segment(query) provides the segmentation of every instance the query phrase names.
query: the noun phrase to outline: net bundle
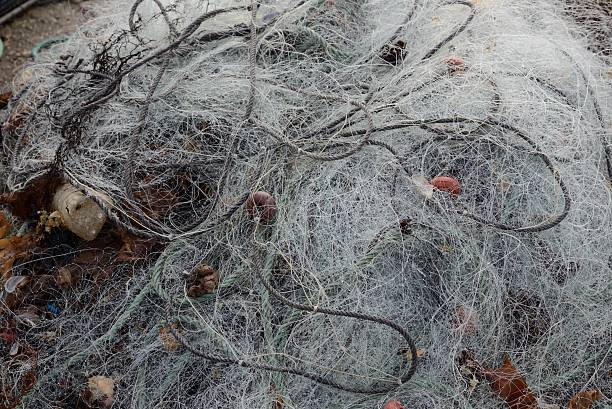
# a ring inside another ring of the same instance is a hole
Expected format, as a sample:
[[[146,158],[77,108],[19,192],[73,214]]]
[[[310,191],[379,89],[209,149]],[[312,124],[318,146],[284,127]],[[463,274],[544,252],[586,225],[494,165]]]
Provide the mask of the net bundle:
[[[79,284],[52,294],[62,313],[30,326],[28,341],[39,348],[36,364],[38,377],[23,399],[23,407],[61,407],[94,374],[115,379],[113,407],[148,408],[374,408],[393,398],[412,408],[484,408],[504,405],[488,388],[472,388],[456,359],[467,349],[492,366],[508,355],[540,399],[562,403],[579,390],[596,388],[612,398],[612,299],[610,87],[606,47],[593,48],[592,37],[610,22],[602,12],[579,27],[556,1],[320,0],[212,3],[192,0],[114,1],[104,2],[86,25],[66,42],[53,47],[17,81],[3,130],[4,174],[8,191],[19,191],[45,175],[61,178],[87,193],[103,193],[110,201],[93,196],[109,218],[108,224],[159,244],[144,262],[111,265],[104,281],[88,270]],[[218,272],[219,286],[205,295],[190,293],[187,275],[203,263]],[[252,192],[265,192],[274,203],[271,218],[247,209]],[[13,384],[31,369],[32,362],[13,367]]]

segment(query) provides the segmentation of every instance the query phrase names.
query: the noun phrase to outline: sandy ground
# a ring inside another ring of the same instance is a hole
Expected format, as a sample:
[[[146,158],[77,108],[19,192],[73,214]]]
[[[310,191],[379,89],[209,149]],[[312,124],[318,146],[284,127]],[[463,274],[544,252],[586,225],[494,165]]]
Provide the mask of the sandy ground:
[[[49,4],[33,7],[0,26],[0,35],[5,45],[4,54],[0,60],[0,91],[6,88],[20,67],[32,61],[32,48],[41,41],[51,38],[60,37],[74,31],[78,26],[84,22],[88,3],[75,1],[61,0]]]

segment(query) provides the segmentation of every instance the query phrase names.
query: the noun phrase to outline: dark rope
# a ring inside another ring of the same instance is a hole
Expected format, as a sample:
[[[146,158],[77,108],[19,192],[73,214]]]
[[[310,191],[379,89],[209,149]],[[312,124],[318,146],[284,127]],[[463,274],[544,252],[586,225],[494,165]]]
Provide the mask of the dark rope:
[[[170,19],[165,8],[162,3],[158,0],[153,0],[159,8],[161,13],[167,24],[171,33],[175,37],[179,35],[178,31]],[[139,6],[144,0],[136,0],[133,4],[129,14],[128,21],[129,27],[131,32],[134,33],[136,32],[137,28],[134,22],[134,18],[137,10]]]
[[[208,352],[203,351],[195,347],[184,337],[171,327],[169,329],[182,345],[194,354],[213,362],[234,364],[243,367],[297,375],[336,389],[348,392],[362,394],[381,394],[390,392],[411,379],[417,368],[417,350],[414,342],[407,331],[396,323],[385,318],[362,313],[301,304],[291,300],[281,294],[264,276],[262,270],[256,268],[257,276],[269,293],[285,305],[291,308],[303,311],[327,315],[351,318],[375,323],[387,326],[399,333],[408,345],[408,349],[411,353],[409,369],[405,374],[398,378],[396,382],[391,382],[385,386],[360,387],[343,384],[317,374],[299,368],[284,366],[278,366],[255,362],[248,359],[241,359],[231,358]],[[270,270],[274,259],[273,254],[269,253],[265,261],[264,270]]]
[[[466,6],[470,8],[470,13],[464,22],[452,33],[434,47],[421,59],[420,63],[430,58],[438,52],[446,44],[451,41],[463,32],[469,25],[475,16],[477,11],[473,4],[467,1],[459,0],[446,5],[452,5],[456,4]],[[319,130],[309,133],[307,137],[310,137],[325,130],[329,132],[337,129],[338,125],[346,123],[351,118],[360,110],[358,108],[354,108],[345,115],[337,118],[324,126]],[[446,75],[441,75],[437,77],[403,93],[399,94],[397,98],[401,98],[435,83],[441,79],[446,77]],[[407,16],[404,22],[398,28],[394,34],[392,42],[397,37],[403,26],[411,19],[417,5],[416,1],[415,4]],[[376,88],[371,88],[365,100],[366,105],[370,102],[374,95]],[[371,113],[379,112],[382,108],[378,108]],[[406,77],[410,77],[415,73],[413,71]],[[388,104],[384,106],[390,106]]]
[[[522,227],[512,226],[488,220],[485,219],[464,209],[457,212],[482,224],[502,230],[526,233],[531,232],[539,232],[547,230],[561,223],[568,215],[571,205],[571,198],[566,185],[559,173],[550,159],[540,148],[537,143],[521,131],[512,126],[492,118],[480,120],[458,117],[453,118],[443,118],[405,121],[403,122],[376,127],[370,132],[378,132],[401,129],[408,127],[437,124],[476,123],[480,125],[487,125],[496,126],[506,130],[512,132],[524,141],[534,150],[533,154],[539,157],[551,173],[562,192],[564,203],[563,210],[555,216],[541,223],[534,225]],[[351,136],[368,133],[370,128],[357,130],[347,131],[338,136]],[[401,158],[397,159],[401,164]]]
[[[134,161],[137,152],[141,144],[141,137],[145,127],[145,123],[154,95],[167,68],[170,62],[170,58],[166,58],[163,62],[157,73],[141,107],[140,107],[136,130],[134,132],[130,137],[130,142],[126,157],[126,162],[124,168],[124,186],[126,193],[131,200],[133,196]]]
[[[608,128],[604,119],[601,107],[596,97],[596,95],[591,85],[585,72],[584,71],[571,55],[564,50],[560,49],[560,50],[578,69],[585,84],[587,94],[587,98],[590,94],[592,96],[591,100],[596,113],[596,116],[602,128],[603,133],[598,135],[603,148],[608,176],[609,180],[612,181],[612,148],[608,139],[607,134],[610,128]]]
[[[464,22],[452,33],[440,42],[433,48],[423,57],[421,61],[427,60],[437,53],[442,47],[451,41],[465,30],[469,25],[475,16],[476,14],[476,8],[470,1],[459,0],[448,4],[449,5],[462,5],[470,8],[470,13]]]

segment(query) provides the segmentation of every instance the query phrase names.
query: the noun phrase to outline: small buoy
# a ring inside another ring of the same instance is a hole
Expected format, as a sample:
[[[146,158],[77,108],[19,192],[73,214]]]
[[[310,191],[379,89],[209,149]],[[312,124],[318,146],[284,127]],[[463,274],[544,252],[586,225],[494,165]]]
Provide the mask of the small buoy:
[[[459,195],[461,192],[461,188],[459,182],[455,178],[446,176],[437,176],[432,179],[431,183],[437,190],[445,191],[454,195]]]
[[[246,202],[246,210],[253,219],[258,219],[263,222],[269,222],[275,218],[277,210],[276,202],[272,195],[264,191],[257,191],[250,195]]]
[[[465,70],[465,64],[464,60],[460,57],[456,56],[451,56],[445,60],[448,69],[451,73]]]
[[[390,400],[386,402],[383,408],[384,409],[405,409],[404,407],[399,401],[395,400]]]

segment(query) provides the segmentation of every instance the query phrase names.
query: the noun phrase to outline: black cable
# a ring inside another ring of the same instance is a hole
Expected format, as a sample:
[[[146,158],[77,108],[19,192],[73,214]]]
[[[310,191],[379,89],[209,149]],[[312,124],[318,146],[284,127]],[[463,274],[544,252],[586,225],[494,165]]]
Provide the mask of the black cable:
[[[407,372],[398,378],[396,382],[391,382],[384,386],[360,387],[343,384],[317,374],[299,368],[284,366],[278,366],[255,362],[248,359],[235,359],[208,352],[202,351],[194,346],[173,328],[169,327],[171,332],[183,346],[196,355],[213,362],[234,364],[243,367],[297,375],[336,389],[348,392],[362,394],[381,394],[390,392],[410,380],[416,371],[418,359],[416,345],[406,330],[394,322],[382,317],[362,313],[301,304],[291,300],[281,294],[264,276],[262,270],[256,269],[257,276],[269,293],[285,305],[291,308],[303,311],[350,318],[371,322],[384,325],[398,332],[407,343],[410,354],[410,366]],[[273,255],[268,253],[263,270],[270,270],[274,261]]]
[[[456,30],[441,41],[424,56],[421,61],[424,61],[430,58],[438,52],[441,48],[460,34],[467,28],[475,16],[476,14],[476,8],[470,1],[459,0],[448,4],[449,5],[462,5],[470,8],[470,13],[466,19]]]
[[[168,15],[166,10],[162,3],[158,0],[153,0],[159,8],[162,15],[171,33],[175,37],[179,35],[178,31]],[[139,6],[144,0],[136,0],[131,7],[128,19],[129,28],[132,33],[136,32],[137,28],[134,22],[134,18],[137,10]]]
[[[567,217],[571,206],[571,199],[569,192],[565,183],[549,157],[543,153],[537,143],[524,133],[515,127],[499,121],[493,118],[489,118],[480,120],[476,119],[460,117],[455,117],[451,118],[442,118],[413,120],[380,126],[370,130],[370,128],[364,129],[346,131],[338,136],[343,137],[361,135],[367,132],[373,133],[410,127],[435,124],[449,124],[472,123],[484,125],[496,126],[505,130],[513,133],[528,144],[530,148],[534,150],[533,154],[539,157],[551,173],[562,192],[564,203],[564,207],[562,211],[554,217],[535,225],[520,227],[512,226],[488,220],[481,217],[466,210],[457,210],[458,213],[482,224],[502,230],[526,233],[530,232],[540,232],[556,226]],[[401,164],[401,157],[397,159]]]

